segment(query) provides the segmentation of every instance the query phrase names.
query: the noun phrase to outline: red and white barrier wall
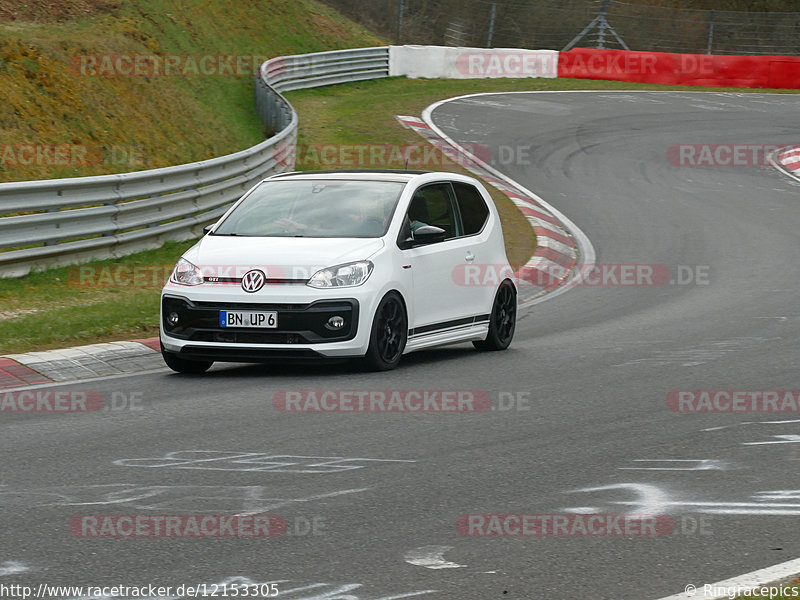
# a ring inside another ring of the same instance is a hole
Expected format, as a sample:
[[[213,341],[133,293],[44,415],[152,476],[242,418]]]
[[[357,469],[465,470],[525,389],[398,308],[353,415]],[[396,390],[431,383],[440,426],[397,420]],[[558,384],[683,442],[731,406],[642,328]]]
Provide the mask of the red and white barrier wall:
[[[542,77],[553,78],[557,77],[559,52],[550,50],[500,49],[406,45],[408,46],[390,46],[389,71],[390,76],[406,76],[412,78],[440,78],[455,79],[478,78],[520,77]]]
[[[567,52],[544,50],[504,49],[427,46],[390,46],[389,75],[403,75],[413,78],[486,78],[509,77],[580,78],[676,85],[800,89],[800,57],[711,55],[590,49],[574,49]]]
[[[559,52],[558,77],[600,79],[675,85],[712,86],[760,88],[800,88],[800,57],[707,55],[588,49],[574,49],[567,52]]]

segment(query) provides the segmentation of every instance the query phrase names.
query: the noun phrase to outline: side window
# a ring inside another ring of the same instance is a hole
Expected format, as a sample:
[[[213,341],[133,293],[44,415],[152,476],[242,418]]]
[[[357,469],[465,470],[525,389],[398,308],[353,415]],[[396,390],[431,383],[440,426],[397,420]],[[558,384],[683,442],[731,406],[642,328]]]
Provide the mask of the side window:
[[[489,210],[483,198],[478,190],[473,185],[457,182],[453,182],[463,227],[463,235],[470,235],[478,233],[483,227],[489,215]]]
[[[449,183],[437,183],[422,187],[415,192],[410,203],[408,213],[408,220],[412,232],[423,225],[432,225],[445,230],[445,239],[455,238],[459,234],[456,223],[451,196],[451,188]]]

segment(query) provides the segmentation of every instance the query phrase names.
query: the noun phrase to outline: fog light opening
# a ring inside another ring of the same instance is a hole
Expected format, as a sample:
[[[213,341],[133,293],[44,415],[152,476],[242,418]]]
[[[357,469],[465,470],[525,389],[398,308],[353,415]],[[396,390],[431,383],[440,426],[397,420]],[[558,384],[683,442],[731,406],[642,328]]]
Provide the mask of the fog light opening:
[[[345,320],[342,316],[333,316],[329,318],[325,326],[331,330],[339,330],[343,328],[345,324]]]
[[[179,316],[177,312],[173,312],[168,315],[167,320],[168,324],[173,327],[177,325],[179,320]]]

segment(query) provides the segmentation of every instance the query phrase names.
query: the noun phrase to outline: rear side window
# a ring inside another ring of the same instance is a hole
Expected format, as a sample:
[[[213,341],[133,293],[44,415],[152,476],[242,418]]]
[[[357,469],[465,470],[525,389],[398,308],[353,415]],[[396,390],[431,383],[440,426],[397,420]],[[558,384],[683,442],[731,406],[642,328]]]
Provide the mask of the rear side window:
[[[473,186],[469,184],[457,182],[453,182],[452,184],[456,194],[457,202],[461,216],[463,227],[463,235],[471,235],[480,232],[487,220],[489,214],[489,210],[480,192]]]

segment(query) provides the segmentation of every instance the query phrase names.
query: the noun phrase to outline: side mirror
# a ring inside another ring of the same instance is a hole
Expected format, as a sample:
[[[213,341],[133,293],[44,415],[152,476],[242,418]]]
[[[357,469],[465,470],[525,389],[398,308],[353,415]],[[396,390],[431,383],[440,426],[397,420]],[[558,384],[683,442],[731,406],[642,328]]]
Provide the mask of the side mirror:
[[[426,245],[440,242],[445,240],[446,234],[445,230],[435,226],[429,225],[424,225],[415,230],[412,235],[412,246]]]
[[[203,229],[203,233],[206,234],[210,233],[216,223],[214,223],[212,224],[206,225]]]

